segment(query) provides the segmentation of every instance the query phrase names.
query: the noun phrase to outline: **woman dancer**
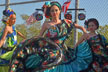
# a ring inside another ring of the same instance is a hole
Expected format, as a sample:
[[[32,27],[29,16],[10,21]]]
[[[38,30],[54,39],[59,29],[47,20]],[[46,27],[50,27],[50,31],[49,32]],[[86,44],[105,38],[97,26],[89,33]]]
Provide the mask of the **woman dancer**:
[[[50,38],[56,43],[60,46],[63,51],[64,55],[63,53],[63,59],[60,65],[56,66],[53,68],[45,70],[44,72],[78,72],[82,70],[87,68],[90,63],[92,58],[90,49],[88,48],[84,48],[80,49],[79,47],[74,50],[76,51],[74,51],[71,49],[66,48],[64,45],[65,40],[67,39],[69,34],[71,31],[71,30],[73,27],[81,29],[85,34],[86,32],[86,30],[82,27],[77,24],[72,24],[72,22],[71,21],[66,19],[62,20],[60,20],[59,15],[60,17],[61,9],[61,5],[57,2],[51,2],[51,6],[50,4],[49,10],[48,8],[46,12],[48,16],[48,13],[51,18],[51,20],[47,22],[44,23],[40,32],[39,37],[42,36]],[[87,45],[88,47],[88,44]]]
[[[17,34],[23,38],[25,39],[25,37],[18,31],[16,29],[14,25],[16,21],[16,14],[12,9],[8,9],[3,11],[3,16],[4,14],[2,21],[4,24],[5,25],[1,33],[0,34],[0,64],[1,68],[0,66],[0,72],[5,72],[9,69],[5,69],[8,68],[7,65],[9,65],[9,61],[11,58],[14,50],[17,44]],[[6,66],[7,67],[3,67],[5,64]]]

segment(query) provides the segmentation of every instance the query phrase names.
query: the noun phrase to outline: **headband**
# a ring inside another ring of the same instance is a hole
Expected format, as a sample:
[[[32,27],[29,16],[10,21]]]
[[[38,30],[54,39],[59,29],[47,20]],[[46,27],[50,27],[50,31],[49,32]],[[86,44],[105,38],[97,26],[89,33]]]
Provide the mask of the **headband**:
[[[61,5],[60,4],[56,2],[52,2],[51,5],[52,6],[56,5],[60,10],[62,10],[61,7]]]

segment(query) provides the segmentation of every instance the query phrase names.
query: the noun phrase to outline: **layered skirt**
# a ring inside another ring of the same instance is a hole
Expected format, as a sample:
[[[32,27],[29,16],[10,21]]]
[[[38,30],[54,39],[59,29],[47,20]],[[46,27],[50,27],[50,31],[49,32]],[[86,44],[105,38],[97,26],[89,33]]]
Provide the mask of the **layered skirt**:
[[[75,57],[69,62],[67,63],[62,63],[54,68],[45,70],[44,72],[80,72],[80,71],[85,69],[88,68],[89,65],[92,61],[92,53],[90,48],[87,42],[88,41],[86,41],[82,43],[75,49],[73,50],[75,51],[71,51],[75,53],[71,53],[74,54]],[[72,55],[72,56],[73,56],[74,55]]]

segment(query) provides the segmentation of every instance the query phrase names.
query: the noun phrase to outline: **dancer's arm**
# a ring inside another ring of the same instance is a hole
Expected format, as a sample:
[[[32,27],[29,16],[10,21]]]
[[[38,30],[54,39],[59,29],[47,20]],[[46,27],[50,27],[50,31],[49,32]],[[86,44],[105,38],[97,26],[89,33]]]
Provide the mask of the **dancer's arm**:
[[[89,34],[88,33],[84,33],[80,38],[76,44],[75,44],[74,48],[75,48],[81,43],[89,38]]]
[[[0,41],[0,49],[4,43],[5,40],[8,33],[8,26],[6,26],[3,33],[2,37]]]
[[[85,28],[82,26],[77,25],[79,24],[74,24],[75,28],[81,29],[84,33],[87,33]]]
[[[47,28],[47,22],[46,22],[44,23],[43,23],[42,27],[38,36],[36,36],[36,38],[39,37],[43,37],[43,35]]]
[[[84,36],[85,38],[85,34],[83,34],[75,45],[74,48],[75,48],[81,43],[85,40]]]
[[[26,39],[26,37],[20,32],[16,30],[17,34],[23,38],[24,39]]]

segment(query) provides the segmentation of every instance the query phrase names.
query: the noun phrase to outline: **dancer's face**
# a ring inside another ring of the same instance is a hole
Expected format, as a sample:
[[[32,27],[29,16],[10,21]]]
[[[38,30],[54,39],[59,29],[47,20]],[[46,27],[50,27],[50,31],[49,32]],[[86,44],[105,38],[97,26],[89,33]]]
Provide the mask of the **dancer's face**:
[[[97,25],[93,22],[89,22],[88,25],[88,31],[95,31],[97,29]]]
[[[55,18],[59,18],[61,12],[59,8],[55,5],[53,6],[52,6],[50,11],[51,17],[55,19]]]
[[[14,14],[12,15],[11,15],[8,21],[9,21],[9,25],[11,25],[15,24],[16,20],[16,15]]]

